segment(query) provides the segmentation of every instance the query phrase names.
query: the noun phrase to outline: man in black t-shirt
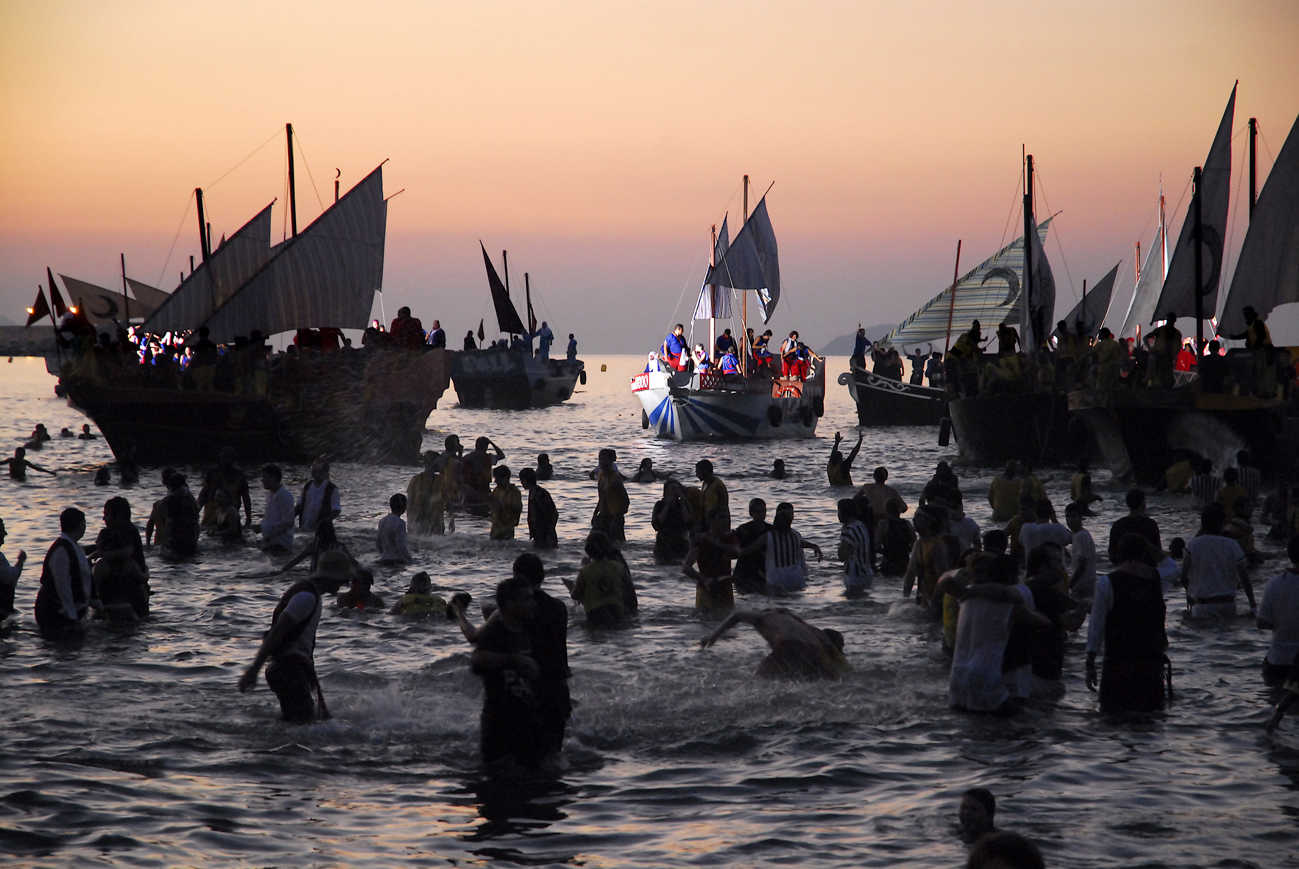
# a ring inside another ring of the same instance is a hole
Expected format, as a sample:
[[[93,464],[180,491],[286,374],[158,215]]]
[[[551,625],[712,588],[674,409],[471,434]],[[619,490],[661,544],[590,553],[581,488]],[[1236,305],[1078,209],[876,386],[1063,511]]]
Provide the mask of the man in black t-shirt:
[[[542,754],[538,730],[540,721],[538,691],[541,669],[534,655],[531,628],[536,618],[537,606],[532,585],[523,577],[516,575],[498,584],[495,596],[499,615],[485,623],[475,638],[476,647],[471,659],[472,670],[484,680],[484,704],[481,717],[481,747],[484,762],[491,763],[509,758],[524,766],[537,766]]]
[[[1156,521],[1145,514],[1145,493],[1139,489],[1131,489],[1126,496],[1126,503],[1129,509],[1129,515],[1121,518],[1112,524],[1108,545],[1108,556],[1112,565],[1120,564],[1119,545],[1124,536],[1131,533],[1138,534],[1150,543],[1150,563],[1157,564],[1162,558],[1162,549],[1159,529]]]
[[[765,568],[765,552],[760,550],[754,553],[742,554],[737,558],[731,573],[736,590],[742,593],[764,592],[766,587]],[[772,527],[765,521],[766,505],[764,499],[754,498],[749,503],[749,513],[751,520],[740,525],[734,529],[741,550],[765,535]]]

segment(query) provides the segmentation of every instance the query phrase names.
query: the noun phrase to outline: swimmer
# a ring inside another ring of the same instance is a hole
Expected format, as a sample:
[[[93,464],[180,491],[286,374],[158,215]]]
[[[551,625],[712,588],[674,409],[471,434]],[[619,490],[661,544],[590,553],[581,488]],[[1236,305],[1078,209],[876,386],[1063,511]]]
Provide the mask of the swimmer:
[[[547,481],[552,479],[554,470],[549,457],[547,453],[540,453],[537,458],[535,472],[537,481]]]
[[[60,438],[72,438],[76,435],[67,427],[62,427],[60,433]]]
[[[846,457],[841,452],[839,448],[842,441],[842,434],[836,432],[826,471],[830,486],[852,486],[851,467],[860,450],[864,436],[859,430],[859,436],[856,444]]]
[[[16,447],[12,458],[2,461],[8,465],[10,478],[19,481],[25,481],[27,469],[33,469],[54,476],[56,472],[35,463],[26,460],[26,449],[22,447]]]
[[[373,574],[370,570],[362,568],[358,569],[353,569],[349,589],[339,595],[336,601],[336,606],[341,609],[376,610],[381,610],[385,607],[382,598],[372,591],[373,581]]]
[[[641,460],[638,470],[634,473],[630,479],[631,482],[642,483],[649,483],[656,482],[666,476],[654,470],[651,458],[647,457]]]
[[[97,486],[106,486],[110,484],[111,480],[111,473],[108,467],[101,467],[96,472],[94,478],[94,484]]]
[[[994,822],[996,806],[994,795],[987,788],[971,788],[964,793],[959,806],[958,829],[961,839],[968,844],[972,844],[983,835],[996,832]]]
[[[13,608],[15,589],[27,559],[26,551],[20,550],[17,555],[15,563],[11,566],[3,553],[0,553],[0,621],[17,611]],[[4,543],[6,536],[5,524],[0,519],[0,546]]]
[[[82,440],[88,440],[97,439],[97,435],[91,432],[89,424],[83,424],[81,434],[77,437]]]
[[[29,439],[37,443],[42,443],[52,439],[46,427],[43,423],[37,423]]]
[[[786,470],[784,461],[781,459],[775,459],[771,470],[769,471],[768,476],[773,479],[786,479]]]
[[[432,594],[431,580],[427,572],[421,571],[413,576],[406,592],[394,605],[390,610],[390,614],[411,618],[426,618],[438,616],[454,619],[454,615],[443,598]]]
[[[836,679],[850,668],[843,654],[843,637],[839,632],[828,629],[818,629],[786,609],[778,608],[759,612],[735,611],[711,634],[700,643],[701,648],[708,648],[736,624],[751,624],[767,642],[771,650],[758,667],[758,676],[814,679],[823,678]]]

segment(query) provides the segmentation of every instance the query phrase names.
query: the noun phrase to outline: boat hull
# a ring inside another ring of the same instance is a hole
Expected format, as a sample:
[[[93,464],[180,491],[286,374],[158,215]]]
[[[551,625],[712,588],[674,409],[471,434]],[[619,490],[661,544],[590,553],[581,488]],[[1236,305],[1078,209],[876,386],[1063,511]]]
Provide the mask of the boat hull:
[[[1028,462],[1037,466],[1075,461],[1082,456],[1082,446],[1071,432],[1067,396],[1062,392],[1034,392],[952,397],[947,406],[962,457],[973,463],[989,465],[1004,463],[1012,459]]]
[[[937,425],[947,414],[947,395],[945,391],[881,377],[853,364],[850,371],[839,376],[839,385],[846,385],[856,405],[860,425],[870,427],[893,426]]]
[[[358,351],[279,358],[266,372],[265,387],[243,391],[201,391],[147,381],[133,364],[116,370],[101,364],[65,364],[61,383],[69,403],[93,420],[118,458],[129,458],[142,465],[205,463],[213,460],[224,446],[233,449],[240,461],[253,462],[273,460],[304,462],[323,455],[344,462],[415,464],[418,460],[427,419],[449,382],[447,351],[368,348]]]
[[[545,360],[525,353],[497,350],[479,350],[454,353],[451,365],[451,375],[461,407],[476,409],[519,410],[544,407],[562,403],[571,397],[578,381],[585,378],[584,363],[580,360],[553,359]]]
[[[718,439],[786,439],[814,437],[817,424],[824,411],[824,366],[819,364],[817,371],[805,381],[759,377],[745,378],[698,377],[686,373],[670,374],[663,372],[642,373],[630,379],[632,392],[641,403],[644,413],[643,422],[657,437],[679,441]]]

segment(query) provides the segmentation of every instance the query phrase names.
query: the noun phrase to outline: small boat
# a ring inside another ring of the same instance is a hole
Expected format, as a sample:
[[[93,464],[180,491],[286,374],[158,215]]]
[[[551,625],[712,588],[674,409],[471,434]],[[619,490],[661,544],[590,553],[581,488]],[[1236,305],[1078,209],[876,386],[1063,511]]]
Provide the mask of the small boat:
[[[643,406],[642,427],[653,430],[657,437],[682,441],[713,439],[777,439],[813,437],[820,417],[824,414],[825,360],[809,351],[809,366],[805,377],[778,376],[766,368],[751,371],[747,359],[742,359],[740,374],[722,374],[719,370],[658,370],[641,372],[630,378],[630,389]],[[746,335],[748,294],[755,293],[764,323],[770,319],[781,296],[778,250],[764,195],[752,212],[748,213],[748,175],[743,179],[745,219],[733,242],[729,240],[725,219],[712,247],[712,261],[696,304],[693,319],[708,321],[710,351],[715,344],[716,321],[732,319],[732,294],[740,294],[739,336]],[[739,356],[748,357],[747,348],[741,348]]]
[[[571,397],[578,382],[585,384],[586,376],[583,360],[543,357],[531,351],[531,339],[539,332],[531,301],[529,275],[525,273],[525,296],[529,322],[525,327],[509,295],[508,278],[508,257],[503,253],[507,279],[502,281],[485,249],[480,242],[490,290],[500,332],[509,335],[509,345],[454,352],[452,356],[451,375],[461,407],[478,409],[519,410],[544,407],[562,403]]]
[[[215,250],[210,246],[201,190],[197,191],[202,262],[163,300],[138,330],[160,341],[207,326],[211,340],[228,348],[211,381],[200,385],[191,373],[147,365],[121,351],[103,351],[85,346],[63,356],[59,382],[68,401],[96,422],[116,456],[145,464],[209,462],[225,446],[244,461],[308,461],[323,454],[339,460],[379,463],[414,463],[418,458],[427,419],[449,382],[447,353],[441,349],[374,346],[328,353],[304,350],[267,357],[266,347],[251,338],[302,329],[365,327],[382,278],[387,213],[380,165],[299,233],[293,196],[292,129],[288,124],[290,200],[294,235],[277,246],[270,245],[270,204]]]

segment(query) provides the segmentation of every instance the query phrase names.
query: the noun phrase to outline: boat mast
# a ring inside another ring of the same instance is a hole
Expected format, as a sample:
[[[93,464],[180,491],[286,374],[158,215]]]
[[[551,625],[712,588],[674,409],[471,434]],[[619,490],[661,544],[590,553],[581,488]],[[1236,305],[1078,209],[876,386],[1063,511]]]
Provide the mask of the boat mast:
[[[950,351],[950,338],[954,314],[954,308],[955,298],[959,276],[959,266],[962,240],[958,239],[953,281],[950,294],[949,305],[949,313],[945,341],[944,357]]]
[[[1248,120],[1249,142],[1249,217],[1252,222],[1257,199],[1256,184],[1256,153],[1257,119],[1252,117]]]
[[[747,342],[747,291],[741,291],[741,313],[740,342]],[[741,231],[747,221],[749,180],[748,174],[744,174],[742,185],[743,190]],[[741,373],[747,375],[747,368],[743,360],[751,350],[747,349],[741,354]]]
[[[1032,276],[1033,272],[1031,235],[1035,230],[1033,216],[1033,155],[1025,155],[1025,177],[1023,206],[1024,232],[1024,252],[1023,299],[1026,315],[1024,322],[1028,324],[1028,331],[1036,333],[1032,304]],[[1026,341],[1021,344],[1030,356],[1036,355],[1038,336],[1034,333],[1031,347]],[[1029,336],[1020,336],[1025,339]]]
[[[294,157],[293,150],[293,132],[291,123],[286,123],[288,181],[289,189],[290,217],[292,236],[297,237],[297,224]]]
[[[715,343],[715,317],[718,301],[718,286],[715,280],[709,286],[709,344],[710,352]],[[710,265],[715,267],[717,263],[715,258],[717,238],[717,228],[715,224],[710,228],[711,243],[709,255]]]
[[[129,298],[127,294],[127,281],[125,267],[124,251],[120,254],[122,283],[122,291],[124,307],[124,319],[125,327],[129,329],[130,323],[129,302]]]
[[[1203,292],[1202,259],[1202,198],[1201,194],[1202,176],[1202,167],[1196,166],[1193,173],[1193,193],[1192,206],[1194,217],[1193,235],[1194,253],[1194,313],[1196,324],[1196,355],[1203,351]]]
[[[210,241],[207,223],[205,217],[203,194],[202,188],[195,188],[195,193],[198,217],[202,261],[206,263],[210,255]]]

